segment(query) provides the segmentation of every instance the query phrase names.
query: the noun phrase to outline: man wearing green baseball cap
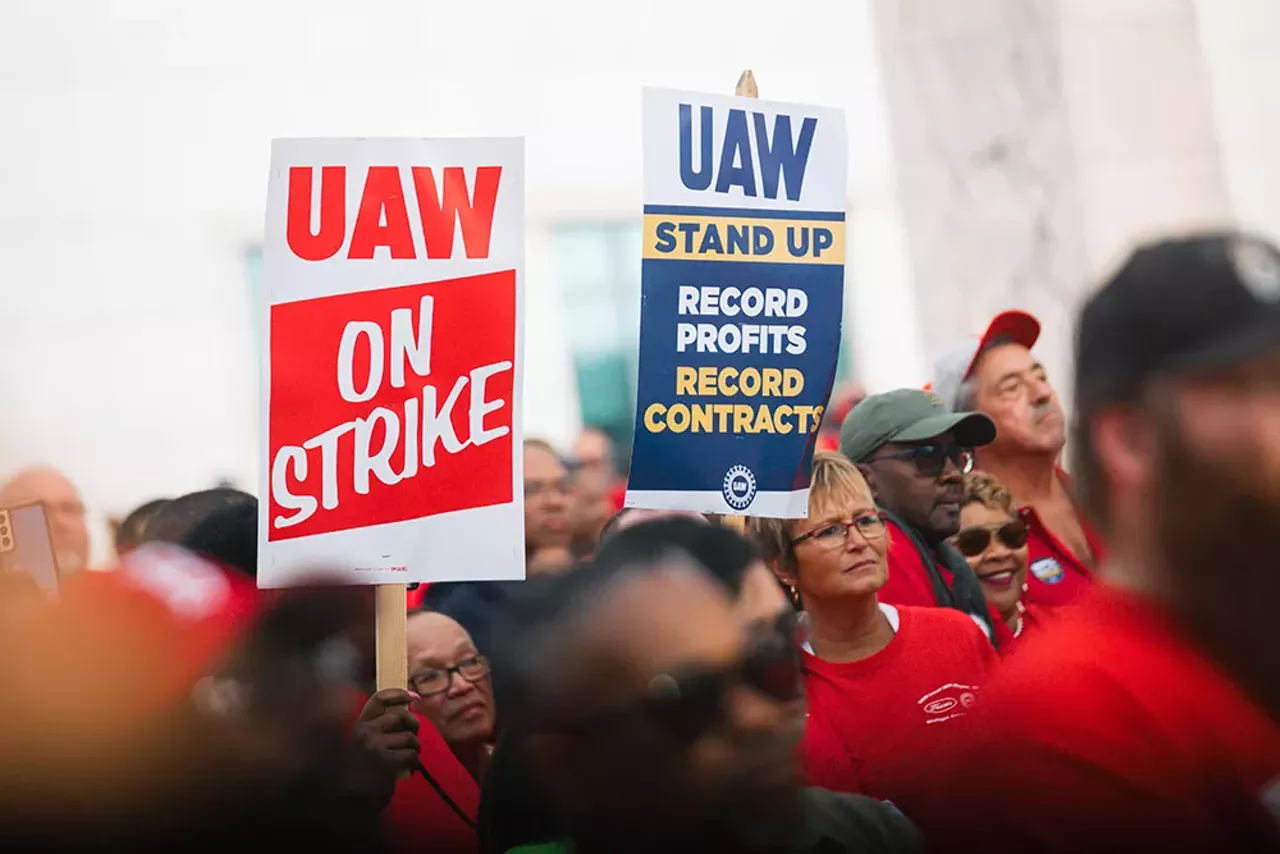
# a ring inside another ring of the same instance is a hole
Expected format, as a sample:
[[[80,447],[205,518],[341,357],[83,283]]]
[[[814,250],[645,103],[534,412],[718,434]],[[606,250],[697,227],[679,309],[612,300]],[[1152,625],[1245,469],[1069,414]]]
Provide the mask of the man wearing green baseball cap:
[[[841,428],[840,451],[860,468],[885,515],[890,537],[888,581],[880,592],[880,600],[889,604],[954,607],[972,615],[992,639],[995,624],[972,570],[946,540],[957,532],[964,493],[964,475],[973,469],[973,449],[991,443],[997,434],[993,421],[983,413],[952,412],[937,394],[915,389],[901,389],[868,397],[849,412]]]

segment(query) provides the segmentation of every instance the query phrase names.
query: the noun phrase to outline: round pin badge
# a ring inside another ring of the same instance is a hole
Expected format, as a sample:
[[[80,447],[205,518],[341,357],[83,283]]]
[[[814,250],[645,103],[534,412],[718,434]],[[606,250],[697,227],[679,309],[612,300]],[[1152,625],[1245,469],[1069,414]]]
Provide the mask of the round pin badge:
[[[1240,280],[1258,301],[1271,303],[1280,300],[1280,256],[1265,242],[1252,238],[1237,238],[1231,242],[1229,249],[1230,260]]]

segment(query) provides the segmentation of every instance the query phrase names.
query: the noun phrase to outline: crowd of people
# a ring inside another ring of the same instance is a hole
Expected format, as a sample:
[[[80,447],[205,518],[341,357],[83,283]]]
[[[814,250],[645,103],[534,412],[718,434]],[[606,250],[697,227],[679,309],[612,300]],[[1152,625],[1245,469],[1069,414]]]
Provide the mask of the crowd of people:
[[[407,600],[408,689],[376,690],[371,589],[319,585],[276,592],[256,589],[257,500],[227,487],[145,503],[117,525],[114,571],[88,573],[84,507],[70,481],[49,468],[22,472],[0,489],[0,507],[43,501],[62,580],[56,603],[6,577],[0,639],[0,840],[30,847],[115,843],[187,848],[274,845],[359,851],[555,852],[1280,851],[1280,573],[1271,562],[1270,527],[1280,519],[1280,252],[1246,235],[1220,232],[1143,245],[1095,292],[1077,319],[1072,428],[1035,350],[1041,322],[1023,311],[1006,311],[939,361],[928,388],[839,392],[815,441],[807,519],[727,518],[622,506],[624,485],[608,435],[589,428],[565,455],[537,438],[523,442],[527,580],[421,585]]]

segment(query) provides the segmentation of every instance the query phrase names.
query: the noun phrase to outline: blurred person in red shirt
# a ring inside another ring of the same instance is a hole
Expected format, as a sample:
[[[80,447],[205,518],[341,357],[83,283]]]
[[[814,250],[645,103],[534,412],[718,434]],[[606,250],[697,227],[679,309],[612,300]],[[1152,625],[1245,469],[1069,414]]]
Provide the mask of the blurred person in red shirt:
[[[1009,640],[1021,638],[1025,630],[1041,625],[1040,611],[1034,606],[1029,607],[1022,601],[1027,589],[1028,527],[1013,508],[1011,495],[995,478],[984,472],[972,471],[965,478],[965,503],[961,511],[961,528],[949,541],[965,558],[973,570],[988,603],[1009,631]],[[1013,643],[1001,644],[1002,656],[1010,651]]]
[[[974,702],[996,660],[991,644],[969,617],[952,609],[891,606],[876,599],[889,573],[887,532],[865,480],[853,464],[839,454],[815,453],[807,520],[749,519],[749,528],[770,565],[806,611],[809,639],[803,649],[804,677],[809,709],[802,751],[807,781],[813,785],[889,799],[910,817],[919,804],[947,788],[932,772],[930,756],[954,735],[956,723]]]
[[[488,659],[478,652],[471,637],[461,625],[446,615],[425,611],[409,614],[406,631],[410,690],[418,695],[413,702],[413,710],[427,719],[440,733],[456,757],[477,781],[482,780],[491,756],[495,722],[495,713]]]
[[[89,535],[86,525],[86,509],[76,486],[62,473],[53,468],[41,466],[21,471],[0,487],[0,508],[11,507],[39,502],[45,507],[59,575],[69,577],[85,569],[89,561],[90,549]]]
[[[936,363],[932,388],[954,411],[978,411],[986,414],[996,423],[996,440],[976,450],[978,467],[996,477],[1010,492],[1029,533],[1029,577],[1028,602],[1048,606],[1064,605],[1077,597],[1091,583],[1093,570],[1104,554],[1102,541],[1080,512],[1071,493],[1069,479],[1058,465],[1066,440],[1066,418],[1044,367],[1032,352],[1041,330],[1039,320],[1022,311],[1005,311],[993,318],[982,335],[963,342]]]
[[[1078,605],[1058,612],[1051,628],[1028,639],[980,698],[958,750],[939,758],[939,772],[955,775],[946,808],[925,820],[932,841],[943,850],[997,852],[1280,851],[1280,577],[1274,555],[1280,504],[1280,251],[1259,239],[1228,233],[1197,235],[1142,245],[1085,305],[1077,326],[1075,401],[1080,411],[1072,444],[1083,503],[1108,537],[1110,552],[1099,581]]]
[[[4,635],[0,673],[0,833],[12,844],[97,844],[239,847],[323,844],[339,850],[378,850],[377,815],[349,787],[360,758],[347,747],[345,715],[357,655],[343,635],[353,622],[372,619],[344,589],[312,588],[261,594],[249,579],[169,544],[151,543],[130,552],[114,572],[86,572],[61,585],[59,602],[36,620]],[[55,698],[70,686],[83,701],[63,702]]]

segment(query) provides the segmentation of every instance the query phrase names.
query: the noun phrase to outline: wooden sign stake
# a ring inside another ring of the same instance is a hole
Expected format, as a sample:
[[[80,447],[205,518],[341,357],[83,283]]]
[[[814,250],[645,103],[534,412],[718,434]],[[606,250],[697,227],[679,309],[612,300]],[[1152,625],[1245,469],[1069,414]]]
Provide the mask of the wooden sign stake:
[[[378,690],[391,689],[407,689],[407,645],[406,634],[407,612],[407,586],[403,584],[386,584],[376,586],[376,677]]]
[[[741,97],[758,98],[758,88],[752,71],[748,69],[743,71],[737,82],[734,94]],[[724,525],[740,534],[745,532],[745,517],[738,515],[727,515],[722,517]]]

